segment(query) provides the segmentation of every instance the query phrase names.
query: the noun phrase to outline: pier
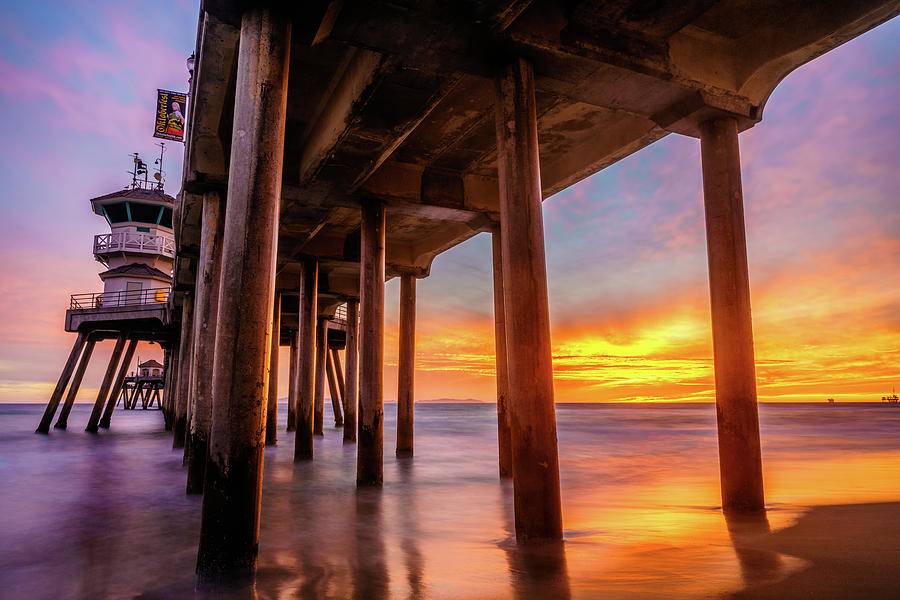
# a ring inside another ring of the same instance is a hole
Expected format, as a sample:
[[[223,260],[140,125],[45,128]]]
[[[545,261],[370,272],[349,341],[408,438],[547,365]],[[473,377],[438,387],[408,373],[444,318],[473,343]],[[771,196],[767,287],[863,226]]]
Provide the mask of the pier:
[[[401,278],[397,461],[414,456],[414,397],[416,280],[428,277],[435,257],[481,233],[491,234],[493,275],[497,369],[498,476],[513,480],[515,538],[523,545],[559,542],[563,534],[542,211],[543,200],[672,133],[699,139],[708,255],[722,509],[728,514],[759,514],[765,510],[739,136],[762,121],[767,97],[790,71],[899,13],[900,2],[880,0],[789,4],[725,0],[674,3],[509,1],[391,3],[375,2],[246,3],[225,0],[201,3],[182,187],[172,213],[173,244],[141,239],[136,249],[173,257],[172,282],[155,309],[106,294],[70,311],[77,340],[48,407],[51,419],[78,362],[108,330],[88,323],[118,320],[154,326],[120,328],[114,357],[132,354],[137,338],[169,343],[165,407],[177,447],[186,445],[189,493],[203,493],[197,571],[203,581],[248,576],[255,572],[259,539],[263,456],[267,445],[279,443],[275,416],[278,345],[291,346],[288,430],[295,431],[293,461],[314,461],[314,437],[323,433],[326,378],[344,443],[357,444],[356,481],[360,489],[384,485],[383,426],[384,282]],[[95,241],[95,248],[120,250],[129,241],[111,237]],[[122,385],[111,360],[102,391]],[[95,431],[103,404],[99,397],[88,428]]]

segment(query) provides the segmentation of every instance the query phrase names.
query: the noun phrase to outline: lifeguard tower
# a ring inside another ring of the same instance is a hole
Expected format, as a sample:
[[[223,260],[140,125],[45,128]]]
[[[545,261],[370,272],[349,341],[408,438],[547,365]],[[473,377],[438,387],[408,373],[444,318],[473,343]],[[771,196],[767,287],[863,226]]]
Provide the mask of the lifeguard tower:
[[[152,407],[156,401],[156,408],[162,409],[161,392],[164,388],[165,374],[165,367],[156,360],[151,359],[143,362],[139,360],[138,369],[135,374],[126,377],[119,400],[123,402],[124,409],[131,410],[136,409],[138,401],[142,402],[140,407],[145,410]]]
[[[105,219],[110,228],[109,232],[95,235],[93,241],[93,257],[107,269],[98,274],[103,284],[103,291],[71,295],[64,330],[78,334],[37,431],[46,434],[67,386],[69,390],[55,427],[66,428],[70,411],[95,344],[106,339],[115,339],[116,343],[86,429],[95,433],[99,427],[108,427],[113,410],[123,390],[128,369],[139,341],[157,342],[163,348],[168,362],[169,348],[177,338],[177,324],[172,323],[170,301],[175,250],[173,223],[174,198],[164,193],[162,164],[163,146],[153,181],[149,179],[147,166],[138,154],[133,154],[132,184],[124,189],[91,199],[93,212]],[[166,366],[157,363],[162,374]]]

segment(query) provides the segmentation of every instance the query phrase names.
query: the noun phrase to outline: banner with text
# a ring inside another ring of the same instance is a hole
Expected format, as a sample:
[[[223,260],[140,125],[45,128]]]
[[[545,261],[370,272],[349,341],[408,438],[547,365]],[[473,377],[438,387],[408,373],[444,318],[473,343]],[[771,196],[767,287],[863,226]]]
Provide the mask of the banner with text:
[[[154,137],[184,142],[185,119],[183,112],[186,106],[186,94],[158,89]]]

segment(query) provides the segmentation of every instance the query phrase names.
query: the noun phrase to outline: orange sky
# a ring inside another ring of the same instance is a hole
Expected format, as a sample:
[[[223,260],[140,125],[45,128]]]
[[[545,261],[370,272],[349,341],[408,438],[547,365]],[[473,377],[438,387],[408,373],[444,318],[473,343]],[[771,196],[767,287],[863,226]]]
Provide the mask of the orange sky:
[[[759,394],[763,401],[878,400],[900,381],[900,154],[900,23],[895,19],[792,73],[771,96],[761,124],[740,135]],[[153,152],[143,121],[151,123],[154,87],[184,88],[183,57],[193,47],[194,6],[167,40],[144,31],[138,21],[114,8],[97,16],[99,26],[88,31],[67,21],[39,48],[32,48],[25,21],[0,46],[0,64],[8,76],[0,82],[0,103],[29,127],[0,141],[0,174],[6,183],[0,238],[0,402],[46,402],[74,336],[61,331],[68,295],[100,289],[100,265],[92,260],[89,241],[107,225],[90,211],[88,199],[124,185],[129,151]],[[545,201],[544,209],[557,401],[712,400],[714,396],[698,141],[673,135]],[[437,258],[429,277],[418,284],[416,399],[494,399],[494,374],[490,238],[485,233]],[[396,397],[397,281],[387,283],[385,400]],[[72,103],[96,105],[102,94],[106,115],[123,125],[86,131],[83,117],[59,107]],[[78,400],[92,399],[112,345],[111,341],[99,346]],[[172,148],[168,191],[177,190],[181,148]],[[135,53],[156,44],[161,49],[135,73]],[[159,348],[141,345],[138,355],[161,359]],[[281,396],[286,395],[286,348],[280,380]]]

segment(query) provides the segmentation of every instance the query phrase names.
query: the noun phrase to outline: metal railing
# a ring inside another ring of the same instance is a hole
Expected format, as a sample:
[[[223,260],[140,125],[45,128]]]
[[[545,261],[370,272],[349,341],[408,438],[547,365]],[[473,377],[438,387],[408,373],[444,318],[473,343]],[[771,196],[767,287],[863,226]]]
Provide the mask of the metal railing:
[[[101,293],[77,294],[70,296],[70,310],[100,309],[104,308],[149,306],[160,307],[166,303],[171,292],[171,288],[148,289]]]
[[[334,315],[334,320],[337,321],[342,322],[346,325],[347,319],[347,304],[340,304],[336,309]]]
[[[94,254],[121,251],[138,252],[160,254],[171,257],[175,256],[175,241],[172,236],[133,232],[118,232],[113,233],[94,235]]]

